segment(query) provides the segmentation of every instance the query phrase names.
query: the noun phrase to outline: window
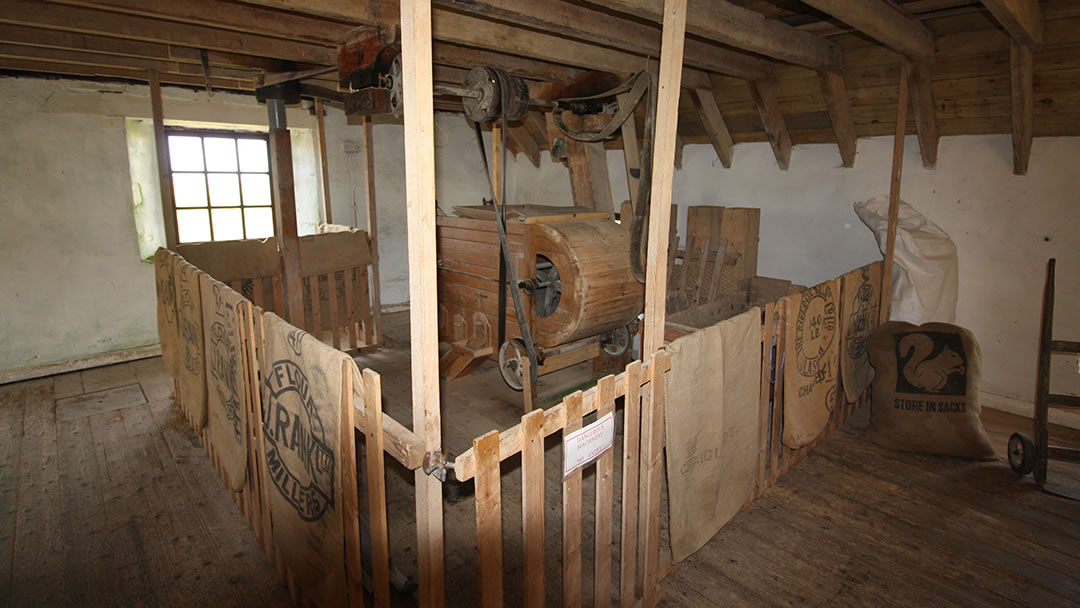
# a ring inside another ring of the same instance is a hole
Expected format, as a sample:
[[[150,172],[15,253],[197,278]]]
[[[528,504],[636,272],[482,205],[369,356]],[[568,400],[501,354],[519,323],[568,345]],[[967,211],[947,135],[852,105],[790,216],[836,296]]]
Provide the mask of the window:
[[[274,236],[274,229],[267,135],[259,133],[248,133],[166,129],[179,242],[220,241]]]

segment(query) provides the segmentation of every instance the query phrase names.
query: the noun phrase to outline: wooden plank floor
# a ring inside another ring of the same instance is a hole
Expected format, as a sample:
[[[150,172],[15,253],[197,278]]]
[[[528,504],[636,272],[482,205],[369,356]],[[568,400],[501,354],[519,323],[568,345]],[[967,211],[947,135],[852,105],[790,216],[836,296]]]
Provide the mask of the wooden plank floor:
[[[869,418],[867,407],[746,509],[663,583],[664,606],[1080,606],[1080,504],[1039,491],[1030,478],[1019,480],[1004,462],[982,463],[896,452],[878,447],[862,435]],[[1004,455],[1008,436],[1017,429],[1030,433],[1030,420],[986,409],[982,419],[999,455]],[[1080,466],[1051,462],[1050,477],[1059,484],[1080,490]],[[1054,441],[1080,445],[1080,432],[1053,427]]]
[[[0,596],[0,606],[291,606],[288,595],[220,481],[194,434],[188,429],[172,401],[173,383],[157,358],[30,381],[0,386]]]

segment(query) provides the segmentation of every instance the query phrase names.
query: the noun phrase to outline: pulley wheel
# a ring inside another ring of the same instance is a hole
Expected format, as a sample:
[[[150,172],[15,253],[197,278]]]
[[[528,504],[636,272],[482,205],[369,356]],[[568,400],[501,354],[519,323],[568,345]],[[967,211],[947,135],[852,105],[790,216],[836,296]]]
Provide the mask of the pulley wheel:
[[[515,390],[523,390],[523,366],[530,364],[529,356],[524,344],[520,339],[514,338],[503,343],[500,348],[498,358],[500,371],[506,384]],[[532,383],[535,384],[537,380],[537,370],[533,369],[531,376]]]
[[[524,80],[516,76],[512,76],[502,73],[507,82],[506,92],[509,96],[506,120],[510,122],[521,120],[525,115],[528,110],[529,104],[529,93],[527,85]]]
[[[604,353],[612,357],[617,357],[622,355],[630,348],[631,337],[628,325],[609,331],[602,344]]]
[[[498,75],[493,68],[481,66],[471,69],[465,80],[465,88],[474,93],[474,97],[466,97],[462,99],[464,110],[467,117],[474,122],[485,123],[492,121],[499,115],[501,99]]]
[[[391,64],[388,75],[390,94],[390,108],[393,116],[400,118],[403,114],[403,76],[401,58],[400,52],[394,58]]]
[[[1031,438],[1024,434],[1018,432],[1012,434],[1008,443],[1008,461],[1013,471],[1019,475],[1026,475],[1034,472],[1036,456],[1034,443]]]

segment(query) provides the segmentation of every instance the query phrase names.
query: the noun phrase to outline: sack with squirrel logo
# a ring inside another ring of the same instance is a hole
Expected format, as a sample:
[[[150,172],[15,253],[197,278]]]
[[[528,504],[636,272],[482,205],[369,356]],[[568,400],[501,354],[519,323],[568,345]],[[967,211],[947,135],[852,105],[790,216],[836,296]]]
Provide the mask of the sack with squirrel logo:
[[[992,459],[996,455],[980,422],[979,383],[981,371],[981,355],[973,334],[967,329],[945,323],[929,323],[918,326],[903,322],[891,321],[876,329],[868,343],[870,361],[874,368],[871,422],[867,435],[879,445],[897,450],[956,456],[975,459]]]

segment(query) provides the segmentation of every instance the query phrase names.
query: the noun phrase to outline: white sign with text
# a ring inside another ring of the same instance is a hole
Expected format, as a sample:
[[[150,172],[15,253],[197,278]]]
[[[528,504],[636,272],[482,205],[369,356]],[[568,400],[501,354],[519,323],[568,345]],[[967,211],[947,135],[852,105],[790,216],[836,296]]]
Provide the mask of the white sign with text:
[[[612,448],[614,436],[614,415],[610,412],[591,424],[569,434],[564,437],[564,476],[592,462],[602,454]]]

